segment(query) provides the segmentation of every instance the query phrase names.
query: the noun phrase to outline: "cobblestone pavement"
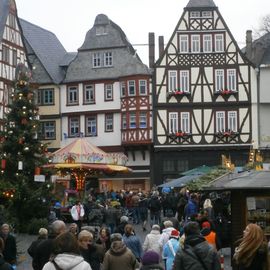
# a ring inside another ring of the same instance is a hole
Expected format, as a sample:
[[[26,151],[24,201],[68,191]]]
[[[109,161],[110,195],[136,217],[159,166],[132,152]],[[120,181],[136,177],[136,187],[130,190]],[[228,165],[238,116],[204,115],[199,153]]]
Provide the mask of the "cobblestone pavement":
[[[18,253],[19,253],[18,257],[18,261],[17,270],[33,270],[32,266],[31,265],[32,260],[30,256],[28,255],[27,250],[30,245],[37,237],[36,235],[20,234],[16,234]],[[221,250],[224,256],[225,262],[224,270],[230,270],[232,269],[230,265],[230,259],[231,255],[230,248],[225,248]],[[141,226],[139,225],[135,225],[135,230],[136,234],[140,237],[141,241],[143,241],[147,233],[149,233],[150,227],[148,231],[143,231]]]

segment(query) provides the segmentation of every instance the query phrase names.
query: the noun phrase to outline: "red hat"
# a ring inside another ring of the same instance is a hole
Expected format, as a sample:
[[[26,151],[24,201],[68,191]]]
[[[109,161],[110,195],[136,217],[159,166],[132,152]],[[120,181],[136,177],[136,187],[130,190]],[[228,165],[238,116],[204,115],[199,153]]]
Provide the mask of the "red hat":
[[[206,221],[202,223],[202,228],[209,228],[210,230],[211,226],[210,223],[207,221]]]
[[[179,238],[179,232],[176,230],[172,230],[171,233],[170,237]]]

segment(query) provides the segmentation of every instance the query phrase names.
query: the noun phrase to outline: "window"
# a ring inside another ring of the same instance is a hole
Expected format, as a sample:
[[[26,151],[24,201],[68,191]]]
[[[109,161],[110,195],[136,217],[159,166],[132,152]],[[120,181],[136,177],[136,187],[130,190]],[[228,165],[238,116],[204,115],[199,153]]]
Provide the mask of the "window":
[[[166,159],[167,160],[163,160],[163,171],[166,172],[175,172],[175,165],[174,160],[170,160]]]
[[[96,35],[103,35],[107,34],[106,31],[106,26],[97,26],[96,29]]]
[[[47,121],[45,122],[40,122],[40,138],[43,139],[54,139],[56,138],[55,129],[55,122],[53,121]]]
[[[177,72],[175,71],[169,71],[169,92],[172,92],[176,90],[177,88]]]
[[[223,70],[217,69],[219,70],[215,70],[215,91],[218,92],[223,90],[224,88],[224,70]]]
[[[212,12],[210,11],[202,11],[202,17],[207,18],[211,18],[212,16]]]
[[[139,127],[142,128],[147,128],[147,113],[145,112],[140,112],[139,119]]]
[[[72,137],[77,137],[79,136],[80,128],[80,124],[79,122],[80,118],[78,117],[73,117],[69,119],[69,136]]]
[[[10,56],[9,53],[9,48],[3,45],[2,48],[2,58],[3,62],[9,63]]]
[[[16,19],[14,15],[13,14],[9,14],[9,26],[14,29],[16,29]]]
[[[178,132],[178,113],[174,112],[170,112],[172,113],[169,113],[169,133],[172,134]]]
[[[105,67],[109,67],[113,65],[113,59],[112,52],[105,52],[104,55],[104,65]]]
[[[111,84],[105,84],[105,101],[109,101],[113,100],[113,85]]]
[[[237,112],[235,111],[229,111],[228,114],[228,130],[235,132],[238,130],[237,127]]]
[[[135,86],[135,82],[133,79],[132,81],[128,81],[128,92],[129,96],[135,96],[136,92]]]
[[[180,71],[180,90],[184,92],[189,92],[189,71]]]
[[[113,114],[105,114],[105,132],[112,132],[113,130]]]
[[[176,162],[177,166],[176,171],[179,172],[183,172],[188,170],[189,169],[188,164],[188,160],[184,159],[180,160],[178,159]]]
[[[234,69],[228,69],[227,72],[227,86],[228,90],[235,91],[237,90],[236,85],[236,70]]]
[[[68,100],[68,105],[71,105],[78,104],[78,88],[73,86],[74,87],[69,87],[68,90],[68,98],[67,96]]]
[[[200,51],[200,36],[198,35],[192,35],[191,38],[191,49],[192,53],[199,53]]]
[[[216,113],[216,132],[224,132],[225,130],[225,112],[221,112],[219,111],[217,112]]]
[[[94,85],[85,85],[84,88],[84,102],[85,104],[94,103],[95,101],[95,94]]]
[[[187,112],[182,112],[181,115],[181,128],[182,132],[189,133],[190,133],[190,114]]]
[[[93,67],[101,67],[101,54],[99,53],[94,53],[93,56]]]
[[[180,35],[180,42],[179,40],[180,46],[180,50],[179,48],[180,53],[188,53],[189,51],[188,36],[189,35]]]
[[[37,101],[38,105],[53,105],[54,103],[54,90],[53,88],[50,88],[46,89],[39,89],[38,92],[38,99]]]
[[[86,119],[86,136],[97,136],[97,118],[94,114],[94,116],[87,116]]]
[[[14,48],[14,50],[12,50],[12,64],[13,66],[17,66],[17,52]]]
[[[212,52],[212,36],[210,35],[203,35],[203,51],[206,53],[208,53]]]
[[[191,12],[190,13],[190,18],[199,18],[200,16],[200,12],[198,11],[193,11]]]
[[[223,34],[216,34],[215,37],[215,52],[224,52],[224,41]]]
[[[127,127],[127,121],[126,114],[123,114],[122,117],[122,129],[126,129]]]
[[[136,116],[135,112],[130,112],[129,127],[132,129],[136,128]]]
[[[120,84],[121,90],[121,97],[125,97],[126,95],[126,83],[125,82],[121,82]]]
[[[139,80],[139,91],[140,95],[146,95],[147,93],[147,81],[145,80]]]

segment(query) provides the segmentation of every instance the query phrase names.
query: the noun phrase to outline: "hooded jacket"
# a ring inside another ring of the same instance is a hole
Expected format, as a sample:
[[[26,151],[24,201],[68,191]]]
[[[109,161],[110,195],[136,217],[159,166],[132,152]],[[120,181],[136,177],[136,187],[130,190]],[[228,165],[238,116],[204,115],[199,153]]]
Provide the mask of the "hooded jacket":
[[[54,259],[55,263],[63,270],[92,270],[90,265],[86,262],[84,260],[82,256],[72,254],[62,253],[63,254],[58,254]],[[56,270],[55,266],[54,265],[50,260],[49,262],[45,264],[42,270]]]
[[[116,241],[112,242],[111,247],[105,254],[103,264],[103,270],[119,270],[120,268],[126,270],[134,270],[138,265],[135,257],[131,250],[127,248],[125,244],[121,241]]]
[[[159,240],[161,236],[160,231],[158,230],[151,230],[151,232],[150,233],[146,235],[145,240],[142,247],[144,252],[149,251],[147,250],[152,250],[156,252],[161,256],[161,251],[162,251],[160,246],[159,245]]]

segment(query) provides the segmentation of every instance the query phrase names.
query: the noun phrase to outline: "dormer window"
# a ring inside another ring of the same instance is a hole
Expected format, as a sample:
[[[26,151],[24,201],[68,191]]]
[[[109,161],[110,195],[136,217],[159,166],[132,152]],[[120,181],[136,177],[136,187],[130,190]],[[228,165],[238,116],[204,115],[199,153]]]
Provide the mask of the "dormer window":
[[[211,18],[212,16],[212,12],[210,11],[202,11],[202,17],[205,18]]]
[[[190,18],[199,18],[200,16],[200,12],[198,11],[191,11],[190,14]]]
[[[107,34],[106,30],[106,26],[97,26],[96,29],[96,33],[97,37],[99,35],[106,35]]]
[[[93,68],[110,67],[114,66],[113,65],[113,53],[109,51],[105,51],[107,52],[97,52],[92,54],[92,62]]]

